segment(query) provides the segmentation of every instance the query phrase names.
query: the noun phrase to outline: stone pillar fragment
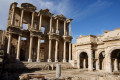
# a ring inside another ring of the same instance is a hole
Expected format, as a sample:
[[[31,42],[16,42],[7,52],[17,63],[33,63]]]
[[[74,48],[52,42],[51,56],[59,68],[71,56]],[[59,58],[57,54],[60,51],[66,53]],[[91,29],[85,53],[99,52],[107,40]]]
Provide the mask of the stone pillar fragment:
[[[29,57],[28,62],[32,62],[32,46],[33,40],[33,36],[30,36],[30,40],[29,53]]]
[[[66,35],[66,21],[64,21],[64,35]]]
[[[58,62],[58,40],[56,40],[55,52],[55,62]]]
[[[66,62],[66,41],[64,41],[64,51],[63,58],[63,62]]]
[[[50,32],[52,32],[52,16],[50,19]]]
[[[118,72],[118,60],[116,58],[114,61],[114,71]]]
[[[37,60],[35,61],[40,62],[40,37],[38,37],[38,41],[37,52]]]
[[[49,39],[49,53],[48,58],[48,62],[51,62],[51,55],[52,43],[51,45],[52,41],[53,40]]]
[[[19,35],[18,39],[17,50],[17,54],[16,59],[19,60],[20,52],[21,39],[21,35]]]
[[[13,34],[9,33],[8,43],[7,50],[7,54],[10,55],[11,43],[12,35]]]
[[[86,59],[84,59],[83,62],[83,68],[86,69]]]
[[[59,23],[58,25],[59,21],[57,18],[57,20],[56,31],[57,34],[58,32],[58,27]]]
[[[35,12],[33,12],[32,15],[31,27],[32,28],[33,28],[34,22],[34,16]]]
[[[56,78],[59,78],[61,75],[61,65],[60,64],[56,64]]]

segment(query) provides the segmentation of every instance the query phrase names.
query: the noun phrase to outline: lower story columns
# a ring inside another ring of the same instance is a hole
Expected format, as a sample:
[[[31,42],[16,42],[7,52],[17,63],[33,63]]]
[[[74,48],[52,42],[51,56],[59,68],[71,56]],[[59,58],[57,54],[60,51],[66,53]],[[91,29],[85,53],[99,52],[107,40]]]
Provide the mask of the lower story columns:
[[[66,41],[64,41],[64,49],[63,58],[63,62],[66,62]]]
[[[21,39],[21,35],[19,35],[18,40],[17,50],[17,54],[16,59],[19,60],[20,52]]]
[[[49,51],[48,58],[48,62],[51,62],[51,55],[52,43],[51,45],[52,41],[53,40],[49,39]]]
[[[55,62],[58,62],[58,40],[56,40],[55,52]]]
[[[83,68],[86,69],[86,59],[84,59],[83,62]]]
[[[89,71],[93,71],[93,55],[91,50],[88,58],[88,69]]]
[[[12,35],[13,34],[9,33],[9,36],[7,49],[7,54],[10,55],[11,43]]]
[[[116,58],[114,61],[114,71],[118,72],[118,60]]]
[[[71,41],[69,44],[69,63],[71,60]]]
[[[99,58],[96,62],[96,70],[100,70],[100,66],[99,68],[100,65]]]
[[[38,41],[37,52],[37,58],[36,62],[40,62],[40,37],[38,37]]]
[[[32,54],[32,46],[33,40],[33,36],[31,36],[30,39],[30,44],[29,51],[29,55],[28,62],[32,62],[32,56],[31,58]]]

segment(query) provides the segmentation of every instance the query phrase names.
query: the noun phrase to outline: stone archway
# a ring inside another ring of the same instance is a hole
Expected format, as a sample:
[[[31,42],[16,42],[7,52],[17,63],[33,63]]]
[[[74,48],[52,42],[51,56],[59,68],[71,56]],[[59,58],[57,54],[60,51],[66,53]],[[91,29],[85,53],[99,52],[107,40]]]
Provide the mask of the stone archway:
[[[120,70],[120,49],[116,49],[112,51],[111,54],[111,67],[112,65],[111,69],[112,67],[112,72]]]
[[[81,70],[83,67],[84,69],[88,68],[88,56],[86,52],[81,52],[79,56],[80,66]]]

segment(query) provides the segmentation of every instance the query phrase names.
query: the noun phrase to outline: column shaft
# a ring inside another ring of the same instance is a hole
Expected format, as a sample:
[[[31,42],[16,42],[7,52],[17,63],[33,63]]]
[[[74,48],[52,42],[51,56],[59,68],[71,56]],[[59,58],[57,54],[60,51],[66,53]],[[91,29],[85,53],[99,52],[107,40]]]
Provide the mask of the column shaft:
[[[7,54],[10,55],[11,44],[12,34],[9,33],[9,36],[7,49]]]
[[[64,21],[64,35],[66,35],[66,21]]]
[[[58,40],[56,40],[56,44],[55,51],[55,62],[58,62]]]
[[[89,66],[88,67],[89,71],[93,71],[93,55],[91,50],[90,53],[88,57],[88,64]]]
[[[58,32],[58,30],[59,20],[57,19],[56,31],[57,34]]]
[[[15,8],[13,8],[12,15],[11,21],[11,25],[13,25],[14,18]]]
[[[40,15],[39,25],[39,29],[41,32],[42,22],[42,15]]]
[[[64,53],[63,58],[63,62],[66,62],[66,41],[64,41]]]
[[[24,10],[22,10],[21,15],[20,26],[21,27],[23,27],[23,20]]]
[[[40,38],[38,36],[38,43],[37,54],[37,60],[35,61],[40,62]]]
[[[71,35],[71,23],[70,21],[69,33],[70,37]]]
[[[18,39],[17,50],[17,54],[16,59],[19,60],[20,50],[21,39],[21,35],[19,35]]]
[[[96,62],[96,70],[100,70],[100,66],[99,68],[100,65],[99,58]]]
[[[51,45],[52,41],[53,40],[49,39],[49,53],[48,58],[48,62],[51,62],[51,55],[52,43]]]
[[[52,32],[52,16],[50,19],[50,32]]]
[[[69,61],[71,61],[71,41],[69,44]]]
[[[36,12],[33,12],[32,15],[31,27],[32,28],[33,28],[34,22],[34,13]]]
[[[30,43],[29,50],[29,57],[28,62],[32,62],[32,56],[31,58],[32,54],[32,49],[33,37],[31,35],[30,39]]]

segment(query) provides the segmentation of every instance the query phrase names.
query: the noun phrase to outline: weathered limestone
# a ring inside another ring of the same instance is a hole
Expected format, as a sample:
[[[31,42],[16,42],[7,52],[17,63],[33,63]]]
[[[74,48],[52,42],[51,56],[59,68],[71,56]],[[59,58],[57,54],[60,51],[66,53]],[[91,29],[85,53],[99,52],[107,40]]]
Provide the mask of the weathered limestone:
[[[60,64],[56,64],[56,78],[59,78],[61,75],[61,65]]]
[[[40,15],[39,25],[39,29],[41,32],[42,22],[42,15]]]
[[[9,33],[8,44],[7,50],[7,54],[10,55],[11,44],[12,36],[12,35],[13,34]]]
[[[33,36],[31,36],[30,39],[30,44],[29,51],[29,55],[28,62],[32,62],[32,46],[33,40]]]
[[[37,60],[35,61],[40,62],[40,39],[41,41],[40,37],[38,37],[38,41],[37,52]]]
[[[48,58],[48,62],[51,62],[51,53],[52,41],[53,40],[49,39],[49,53]]]
[[[63,58],[63,62],[66,62],[66,41],[64,41],[64,49]]]
[[[20,26],[21,27],[23,27],[23,20],[24,10],[22,9],[21,15]]]
[[[71,61],[71,42],[69,42],[69,61]]]
[[[114,71],[117,72],[118,72],[118,60],[116,58],[114,61]]]
[[[55,62],[58,62],[58,40],[56,40],[55,52]]]
[[[84,59],[83,62],[83,68],[86,69],[86,59]]]

